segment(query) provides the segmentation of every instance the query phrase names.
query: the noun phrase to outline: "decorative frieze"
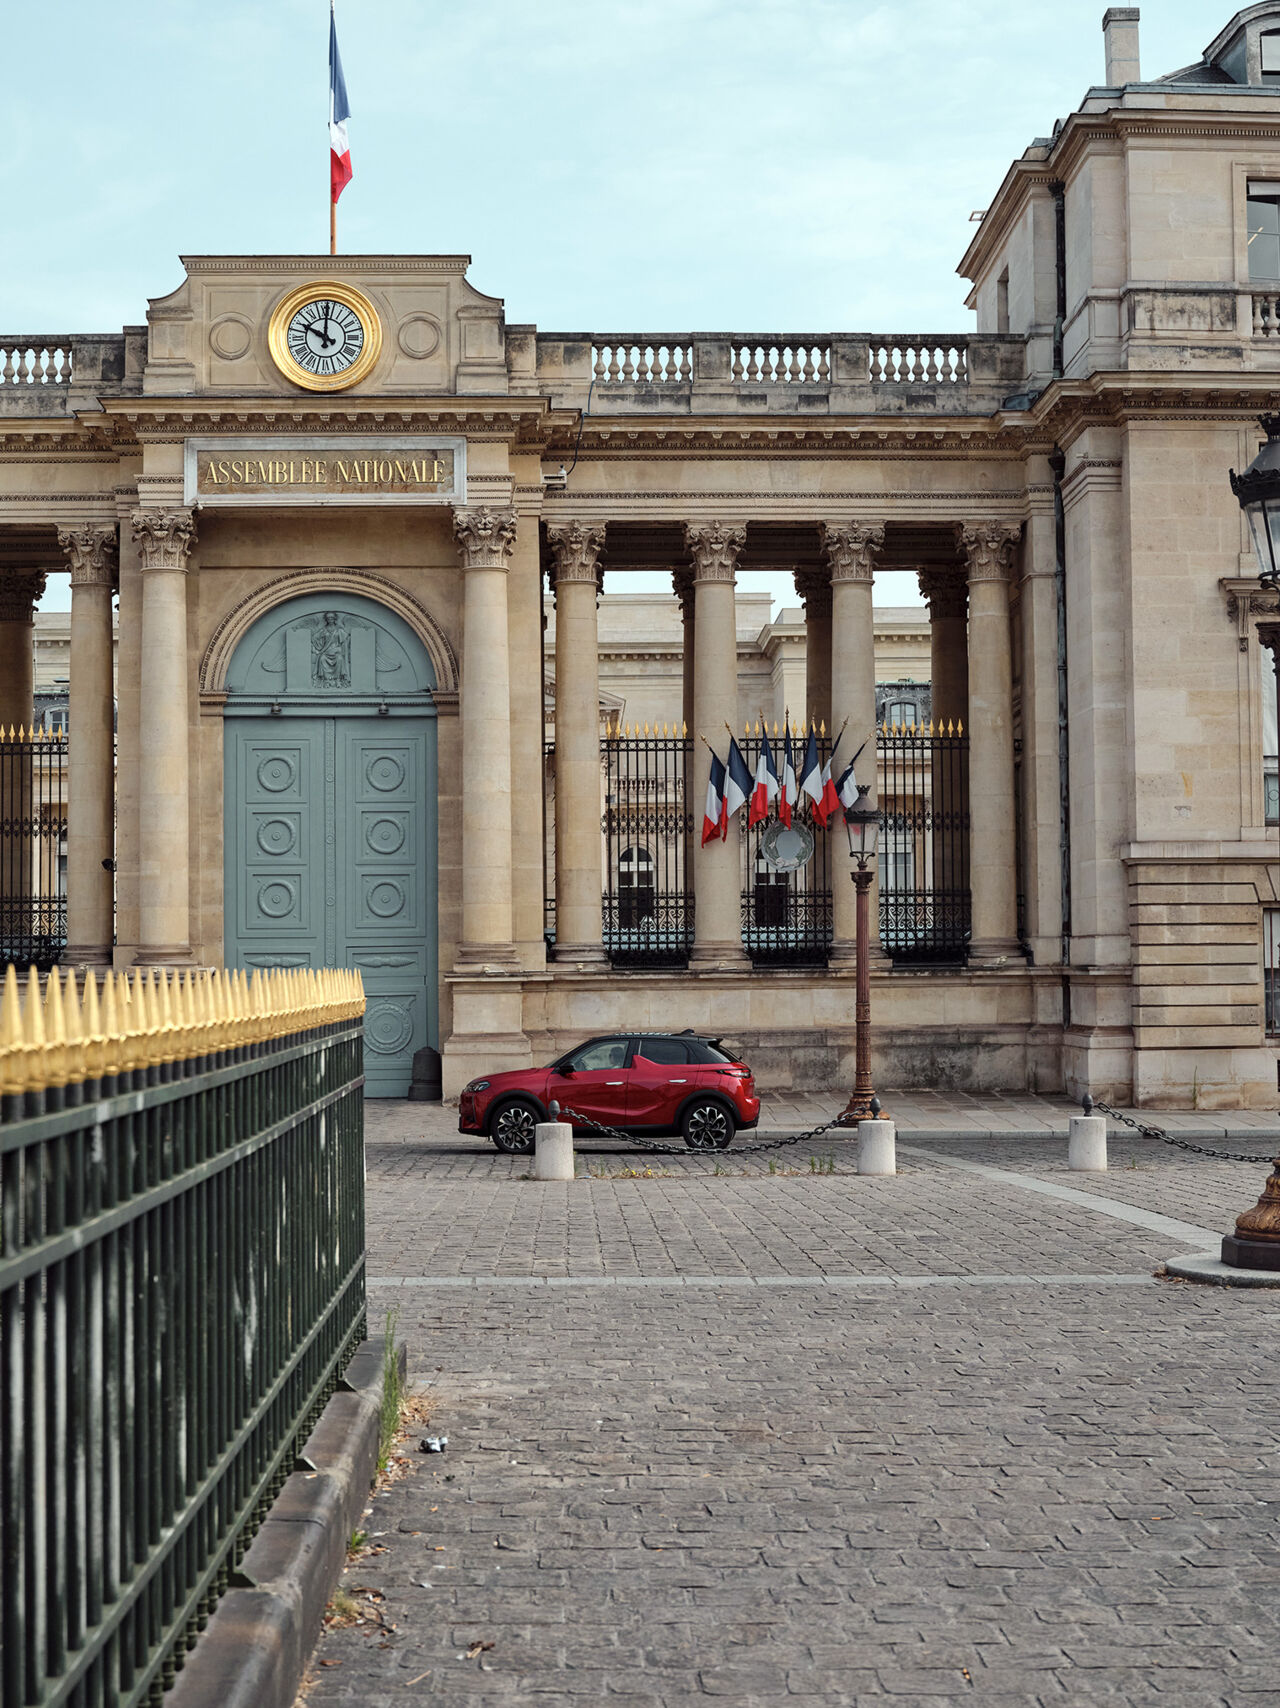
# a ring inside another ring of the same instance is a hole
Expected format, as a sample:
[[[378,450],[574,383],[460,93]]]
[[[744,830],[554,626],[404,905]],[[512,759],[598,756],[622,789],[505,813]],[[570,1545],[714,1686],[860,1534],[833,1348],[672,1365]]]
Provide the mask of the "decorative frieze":
[[[959,529],[959,542],[966,558],[968,580],[970,584],[987,581],[1007,581],[1014,551],[1021,538],[1021,522],[990,522],[978,524],[962,524]]]
[[[873,582],[875,560],[884,543],[885,529],[883,524],[829,522],[821,524],[820,530],[823,553],[829,566],[832,582]]]
[[[189,554],[196,541],[196,528],[190,512],[186,510],[156,510],[141,508],[134,511],[132,517],[133,538],[139,543],[142,569],[146,571],[186,571]]]
[[[549,525],[547,533],[553,561],[551,580],[553,588],[560,583],[594,583],[599,591],[603,591],[603,567],[600,562],[600,554],[605,543],[606,531],[604,524],[592,524],[574,519],[565,523]]]
[[[117,534],[115,529],[84,525],[77,527],[58,529],[58,542],[70,560],[71,586],[114,586],[116,581],[118,554]]]
[[[506,570],[516,542],[518,525],[515,509],[496,510],[486,507],[456,507],[453,512],[454,533],[464,569],[493,569]]]
[[[745,525],[729,524],[718,520],[707,524],[686,524],[685,533],[695,581],[734,583],[739,558],[745,545],[746,535]]]
[[[46,574],[41,571],[9,570],[0,574],[0,622],[32,624],[35,605],[43,594],[46,586]]]

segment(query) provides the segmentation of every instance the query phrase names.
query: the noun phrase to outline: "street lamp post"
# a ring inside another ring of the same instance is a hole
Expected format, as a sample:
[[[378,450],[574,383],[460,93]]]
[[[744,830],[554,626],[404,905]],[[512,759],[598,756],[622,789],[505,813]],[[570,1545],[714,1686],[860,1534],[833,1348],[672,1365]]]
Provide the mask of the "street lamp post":
[[[1259,568],[1259,588],[1280,597],[1280,414],[1263,414],[1259,419],[1268,439],[1244,474],[1230,473],[1231,487],[1248,521]],[[1234,1233],[1223,1237],[1222,1261],[1230,1266],[1280,1272],[1280,1158],[1276,1158],[1257,1204],[1237,1217]],[[1259,643],[1271,653],[1273,668],[1280,662],[1280,621],[1258,624]],[[1278,709],[1280,715],[1280,670],[1276,670]],[[1272,971],[1265,968],[1264,981]]]
[[[855,1078],[852,1094],[840,1118],[842,1125],[873,1118],[873,1101],[878,1106],[872,1086],[870,1030],[869,904],[880,819],[878,809],[864,805],[870,785],[858,785],[858,804],[845,810],[844,816],[851,860],[850,874],[856,890],[856,928]]]

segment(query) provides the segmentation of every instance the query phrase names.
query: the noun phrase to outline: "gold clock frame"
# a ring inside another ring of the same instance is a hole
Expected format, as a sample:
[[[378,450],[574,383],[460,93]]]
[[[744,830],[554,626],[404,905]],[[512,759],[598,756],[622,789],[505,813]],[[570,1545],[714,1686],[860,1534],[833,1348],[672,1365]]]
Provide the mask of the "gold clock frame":
[[[273,361],[284,376],[299,387],[316,392],[330,392],[348,389],[366,378],[377,362],[382,347],[382,327],[377,311],[367,297],[353,287],[338,281],[321,279],[311,281],[288,292],[273,309],[268,328],[268,347]],[[348,307],[359,318],[364,334],[364,348],[351,367],[336,374],[324,376],[314,375],[297,363],[288,350],[287,329],[292,317],[301,306],[320,297],[327,297]]]

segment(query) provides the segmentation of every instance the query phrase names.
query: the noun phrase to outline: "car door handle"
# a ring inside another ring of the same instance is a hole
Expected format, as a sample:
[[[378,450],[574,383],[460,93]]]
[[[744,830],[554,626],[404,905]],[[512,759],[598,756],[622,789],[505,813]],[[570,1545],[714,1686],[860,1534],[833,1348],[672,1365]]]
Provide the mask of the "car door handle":
[[[674,1077],[668,1082],[673,1084],[680,1083],[688,1083],[687,1077],[682,1077],[676,1078]]]
[[[617,1081],[611,1081],[603,1082],[608,1086],[619,1086],[624,1084],[625,1082],[621,1080]]]

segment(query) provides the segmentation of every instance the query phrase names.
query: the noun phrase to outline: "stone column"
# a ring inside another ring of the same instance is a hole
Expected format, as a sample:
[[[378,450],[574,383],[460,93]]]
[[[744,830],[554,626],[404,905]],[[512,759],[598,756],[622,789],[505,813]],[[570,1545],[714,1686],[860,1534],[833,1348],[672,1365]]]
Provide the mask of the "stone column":
[[[969,966],[999,969],[1017,956],[1014,766],[1012,715],[1012,662],[1009,605],[1009,569],[1021,531],[1020,524],[986,523],[961,527],[960,540],[968,565],[969,605],[968,644],[969,651],[971,851],[970,868],[972,918]]]
[[[601,792],[597,599],[603,575],[598,562],[605,538],[605,528],[574,520],[547,528],[552,557],[556,608],[555,814],[556,967],[568,963],[588,967],[602,965]]]
[[[919,586],[930,612],[931,690],[931,713],[935,728],[944,734],[948,723],[968,726],[968,679],[967,592],[964,579],[948,570],[928,569],[919,572]]]
[[[832,586],[827,572],[820,569],[804,569],[793,572],[796,589],[804,604],[806,641],[806,720],[821,728],[825,724],[828,734],[832,735]]]
[[[683,629],[682,652],[682,717],[691,738],[695,728],[695,660],[696,600],[694,586],[694,573],[691,568],[677,567],[672,570],[673,591],[681,606]]]
[[[886,535],[882,524],[832,522],[821,526],[823,550],[830,569],[832,596],[831,641],[832,735],[846,726],[834,770],[837,774],[860,748],[864,748],[855,773],[860,783],[871,785],[865,804],[874,806],[878,798],[873,600],[874,563]],[[831,965],[853,968],[856,957],[856,894],[840,856],[841,842],[833,842],[833,934]],[[880,959],[878,873],[870,892],[870,951],[873,961]],[[831,836],[844,838],[844,826],[833,825]]]
[[[728,743],[725,724],[738,728],[738,705],[735,570],[745,542],[745,527],[718,522],[686,526],[686,538],[692,563],[696,613],[694,632],[694,692],[697,717],[690,810],[696,813],[705,797],[711,757],[699,734],[724,756]],[[716,839],[703,846],[699,836],[694,845],[695,938],[690,964],[704,971],[745,966],[741,920],[741,863],[739,819],[735,819],[725,842]]]
[[[118,553],[116,528],[86,526],[59,530],[58,539],[71,565],[67,870],[67,963],[74,965],[110,965],[113,945],[114,771],[114,714],[112,668],[112,597],[116,579]]]
[[[458,967],[514,971],[517,963],[512,940],[511,771],[507,570],[518,532],[515,510],[460,507],[454,509],[454,531],[464,571],[464,622],[461,702],[463,851],[461,940],[458,951]]]
[[[34,607],[45,590],[46,576],[42,571],[9,571],[0,573],[0,728],[7,734],[10,726],[30,728],[33,720],[34,676]]]
[[[136,964],[162,964],[189,960],[190,929],[189,706],[187,614],[187,564],[197,533],[189,511],[140,508],[133,512],[133,534],[140,547],[143,586],[141,672],[144,689],[139,807],[139,944]]]

